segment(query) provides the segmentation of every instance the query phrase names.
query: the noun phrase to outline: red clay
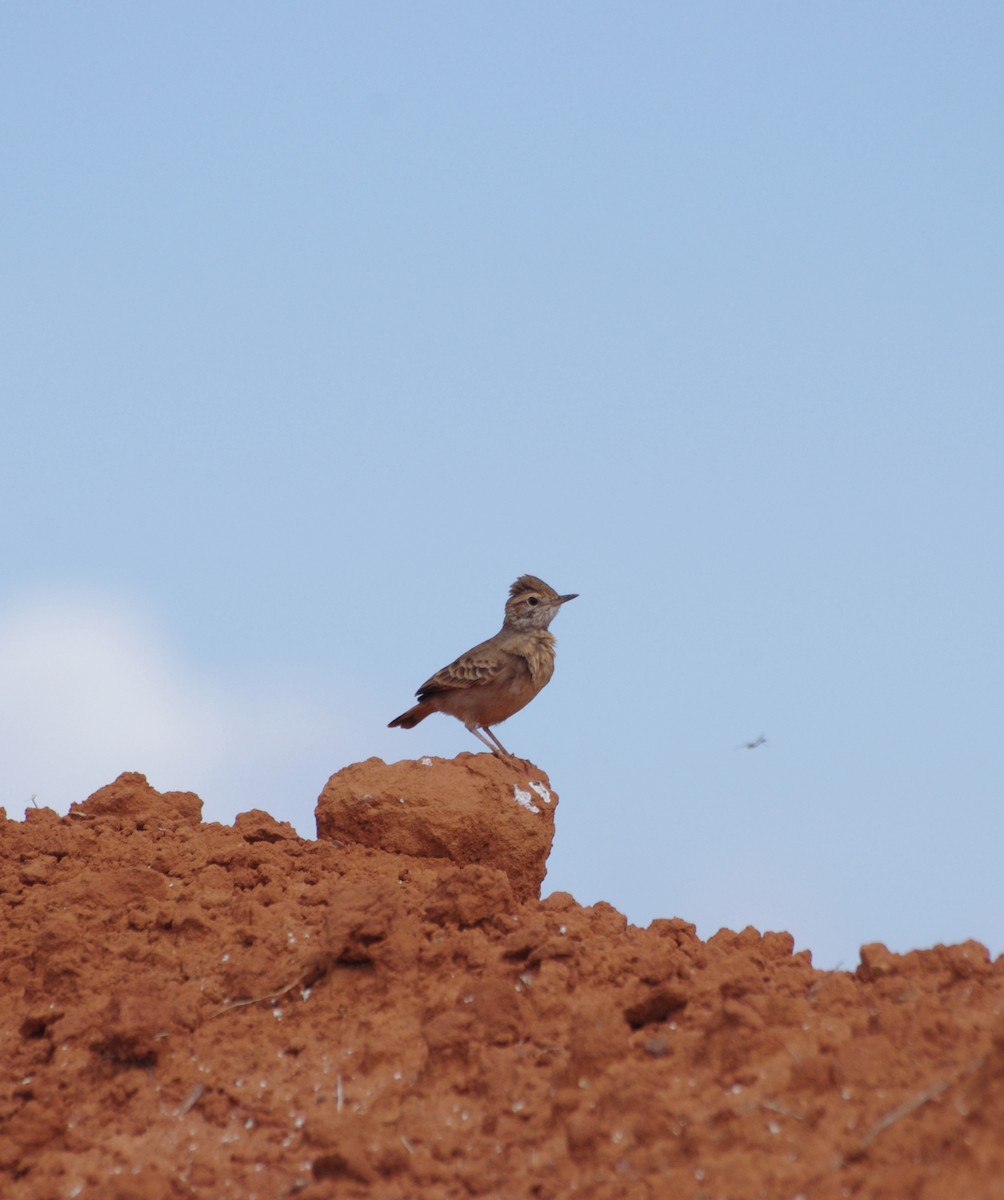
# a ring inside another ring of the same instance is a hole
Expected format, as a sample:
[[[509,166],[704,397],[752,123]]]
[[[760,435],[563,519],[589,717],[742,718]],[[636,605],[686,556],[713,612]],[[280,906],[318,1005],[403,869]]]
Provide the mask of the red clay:
[[[472,1197],[731,1200],[1004,1198],[1004,967],[975,942],[899,956],[866,946],[856,972],[817,972],[788,934],[722,931],[703,943],[683,919],[660,920],[641,930],[605,903],[585,909],[564,893],[537,900],[558,803],[543,772],[478,754],[451,761],[357,764],[331,779],[318,805],[319,841],[307,841],[263,812],[244,813],[232,827],[200,824],[201,801],[190,793],[156,793],[141,775],[124,775],[63,817],[32,809],[24,822],[0,820],[0,1053],[0,1193],[6,1200],[339,1197],[400,1200]]]

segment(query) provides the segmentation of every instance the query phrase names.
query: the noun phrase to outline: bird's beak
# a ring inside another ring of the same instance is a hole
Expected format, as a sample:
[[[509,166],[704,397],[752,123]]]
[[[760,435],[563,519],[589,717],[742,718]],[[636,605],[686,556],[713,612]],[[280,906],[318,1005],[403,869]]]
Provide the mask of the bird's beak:
[[[562,596],[558,597],[559,604],[562,604],[570,600],[577,598],[579,594],[569,594]]]

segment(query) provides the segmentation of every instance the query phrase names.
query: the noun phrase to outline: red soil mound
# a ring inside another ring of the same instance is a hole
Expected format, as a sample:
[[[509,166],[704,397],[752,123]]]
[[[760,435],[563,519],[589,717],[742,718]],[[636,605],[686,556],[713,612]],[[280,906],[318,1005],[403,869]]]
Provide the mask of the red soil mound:
[[[62,818],[47,810],[30,810],[24,823],[0,820],[0,1039],[0,1193],[6,1200],[333,1197],[363,1198],[558,1197],[828,1200],[844,1196],[928,1200],[1004,1197],[1004,967],[976,943],[899,956],[866,946],[856,973],[815,971],[787,934],[725,931],[703,943],[682,919],[635,928],[607,904],[584,908],[564,893],[537,900],[558,801],[539,769],[509,767],[484,754],[448,762],[362,763],[332,778],[318,804],[319,842],[306,841],[263,812],[245,813],[230,827],[200,824],[201,802],[189,793],[157,794],[141,775],[125,775]]]

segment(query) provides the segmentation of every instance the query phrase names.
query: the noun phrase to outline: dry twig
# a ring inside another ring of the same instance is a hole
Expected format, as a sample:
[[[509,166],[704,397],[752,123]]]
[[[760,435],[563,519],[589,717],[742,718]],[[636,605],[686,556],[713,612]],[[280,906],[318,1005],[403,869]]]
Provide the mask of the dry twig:
[[[864,1155],[882,1133],[903,1118],[911,1114],[942,1094],[962,1077],[980,1069],[986,1062],[985,1057],[968,1063],[946,1078],[893,1109],[882,1117],[869,1129],[854,1152],[846,1156],[849,1161]]]

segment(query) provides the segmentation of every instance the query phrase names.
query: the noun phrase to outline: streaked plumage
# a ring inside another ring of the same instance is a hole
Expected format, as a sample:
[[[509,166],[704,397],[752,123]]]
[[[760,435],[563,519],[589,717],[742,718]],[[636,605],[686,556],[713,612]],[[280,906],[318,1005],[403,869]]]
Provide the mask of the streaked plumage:
[[[524,707],[549,681],[554,671],[555,639],[547,628],[561,606],[577,594],[559,595],[538,577],[523,575],[511,585],[502,628],[494,637],[476,646],[433,675],[416,692],[419,703],[389,723],[391,727],[412,728],[432,712],[440,711],[454,716],[495,753],[511,757],[490,729]]]

